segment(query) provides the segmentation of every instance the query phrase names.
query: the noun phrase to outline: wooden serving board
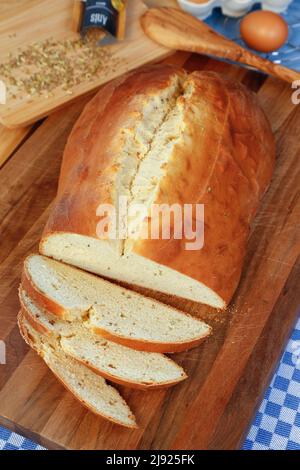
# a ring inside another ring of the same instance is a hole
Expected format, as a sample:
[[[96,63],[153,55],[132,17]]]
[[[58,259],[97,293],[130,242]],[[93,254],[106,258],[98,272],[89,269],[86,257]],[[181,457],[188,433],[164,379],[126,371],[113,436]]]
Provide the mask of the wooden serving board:
[[[0,169],[2,165],[3,165],[13,152],[20,144],[31,130],[31,126],[27,126],[25,127],[13,129],[9,129],[4,126],[0,124]]]
[[[174,300],[165,295],[157,294],[157,298],[207,320],[213,326],[214,334],[202,345],[194,350],[176,355],[176,359],[188,372],[189,378],[183,383],[168,390],[142,392],[119,387],[136,415],[140,426],[138,430],[127,430],[95,416],[79,404],[58,382],[37,355],[26,346],[19,334],[16,322],[18,307],[17,292],[23,257],[35,250],[55,192],[63,148],[71,128],[86,102],[86,98],[51,116],[34,132],[0,171],[0,213],[1,217],[0,260],[0,339],[6,342],[8,363],[0,366],[0,423],[31,438],[50,448],[83,449],[232,449],[239,448],[295,321],[300,301],[299,279],[300,273],[299,255],[300,251],[300,195],[299,191],[300,171],[300,108],[292,104],[290,97],[291,91],[288,84],[246,70],[199,56],[179,53],[166,60],[185,66],[190,71],[197,69],[215,70],[236,78],[255,91],[272,124],[277,139],[277,164],[272,183],[264,198],[254,223],[250,238],[241,282],[231,305],[226,312],[218,313],[192,302]]]
[[[144,35],[139,22],[140,16],[146,11],[146,7],[141,0],[129,0],[126,31],[126,39],[109,47],[118,63],[117,67],[107,67],[91,81],[85,81],[70,88],[71,95],[59,87],[53,91],[53,96],[47,98],[42,95],[35,95],[31,96],[25,93],[19,93],[16,99],[8,98],[6,105],[0,105],[0,123],[11,128],[30,124],[60,108],[70,101],[90,92],[111,79],[144,64],[155,61],[169,55],[170,51],[154,43]],[[18,48],[23,48],[37,41],[42,41],[51,37],[55,39],[76,39],[79,34],[72,32],[72,22],[73,0],[28,0],[24,2],[15,2],[15,8],[12,14],[12,8],[0,8],[0,62],[7,62],[10,52],[14,57],[18,52]]]

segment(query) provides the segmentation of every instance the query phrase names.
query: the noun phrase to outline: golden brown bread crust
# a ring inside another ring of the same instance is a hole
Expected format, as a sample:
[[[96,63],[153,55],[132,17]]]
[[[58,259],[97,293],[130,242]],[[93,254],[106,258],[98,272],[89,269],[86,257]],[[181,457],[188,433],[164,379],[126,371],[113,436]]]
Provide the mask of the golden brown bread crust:
[[[210,327],[207,334],[201,337],[194,340],[174,343],[153,342],[133,339],[115,334],[112,335],[109,331],[94,327],[93,330],[95,333],[107,339],[115,342],[124,346],[138,350],[138,351],[153,352],[165,354],[165,353],[170,354],[177,353],[189,350],[194,348],[198,346],[211,335],[212,331]]]
[[[42,351],[38,351],[35,341],[31,336],[24,325],[23,321],[24,315],[22,308],[18,313],[17,318],[17,322],[19,329],[21,335],[24,340],[28,346],[30,346],[33,350],[37,352],[39,356],[43,357]]]
[[[58,317],[63,318],[65,314],[65,310],[62,306],[55,302],[40,291],[35,285],[31,279],[30,274],[26,268],[26,260],[24,263],[21,279],[21,288],[25,290],[32,299],[41,306]],[[21,304],[21,298],[19,296]]]
[[[23,289],[21,285],[19,288],[19,300],[23,317],[25,318],[33,329],[39,333],[46,336],[51,335],[51,333],[48,328],[47,328],[39,321],[38,320],[35,315],[31,312],[29,310],[23,301],[22,294],[21,296],[21,292]]]
[[[137,240],[133,246],[133,252],[201,282],[214,291],[228,304],[238,284],[240,278],[250,225],[257,210],[260,199],[269,184],[274,166],[275,150],[274,140],[268,121],[258,105],[255,95],[239,84],[211,72],[194,72],[187,78],[194,86],[193,97],[185,103],[185,120],[191,136],[188,145],[177,146],[173,156],[168,162],[155,203],[203,203],[205,207],[205,242],[202,250],[190,251],[185,249],[186,240]],[[73,130],[66,146],[56,202],[44,232],[45,239],[55,232],[72,232],[96,238],[96,227],[99,220],[96,215],[96,207],[101,203],[112,202],[116,174],[119,168],[116,160],[117,150],[112,144],[113,138],[128,121],[128,116],[138,119],[141,102],[136,103],[137,95],[166,87],[172,75],[183,71],[173,67],[161,66],[148,68],[140,72],[134,72],[102,89],[86,107]],[[195,119],[193,111],[196,105],[201,111],[201,116]]]

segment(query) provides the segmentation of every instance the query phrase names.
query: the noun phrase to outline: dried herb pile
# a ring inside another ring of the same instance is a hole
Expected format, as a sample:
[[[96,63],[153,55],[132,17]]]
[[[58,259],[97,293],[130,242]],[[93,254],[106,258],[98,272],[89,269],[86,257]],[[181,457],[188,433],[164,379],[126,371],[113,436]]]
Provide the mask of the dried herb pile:
[[[7,62],[0,64],[0,79],[4,81],[8,90],[8,96],[12,98],[16,98],[18,94],[25,94],[30,96],[41,95],[46,98],[52,96],[55,88],[60,87],[68,94],[72,94],[72,87],[81,83],[92,81],[99,75],[109,68],[110,70],[117,67],[120,60],[113,58],[109,47],[102,47],[98,45],[99,38],[99,34],[89,34],[85,38],[58,40],[51,38],[40,42],[36,42],[23,48],[19,49],[16,55],[9,55]]]

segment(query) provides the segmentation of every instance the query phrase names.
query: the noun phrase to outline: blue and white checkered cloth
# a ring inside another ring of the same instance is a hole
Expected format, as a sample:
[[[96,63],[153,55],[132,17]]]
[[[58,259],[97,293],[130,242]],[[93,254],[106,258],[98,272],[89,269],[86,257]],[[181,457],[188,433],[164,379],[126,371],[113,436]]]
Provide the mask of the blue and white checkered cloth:
[[[275,374],[256,415],[242,449],[249,450],[300,450],[300,318],[299,318]],[[44,448],[0,426],[0,450],[43,450]]]
[[[3,450],[44,450],[44,448],[37,444],[7,429],[0,426],[0,451]]]
[[[280,361],[279,365],[257,413],[244,444],[243,449],[263,450],[300,450],[300,317],[289,341],[286,349]]]

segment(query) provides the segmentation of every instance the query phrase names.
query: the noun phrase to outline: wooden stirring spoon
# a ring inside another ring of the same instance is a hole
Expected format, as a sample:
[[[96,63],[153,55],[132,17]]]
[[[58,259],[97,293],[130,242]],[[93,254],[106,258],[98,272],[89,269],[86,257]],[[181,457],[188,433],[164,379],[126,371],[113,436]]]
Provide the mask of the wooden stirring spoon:
[[[243,48],[232,41],[219,34],[203,22],[183,11],[175,8],[153,8],[148,10],[141,18],[141,24],[144,31],[150,38],[161,45],[171,49],[193,52],[210,55],[224,59],[242,63],[250,66],[288,82],[292,82],[300,79],[300,73],[269,61]]]

